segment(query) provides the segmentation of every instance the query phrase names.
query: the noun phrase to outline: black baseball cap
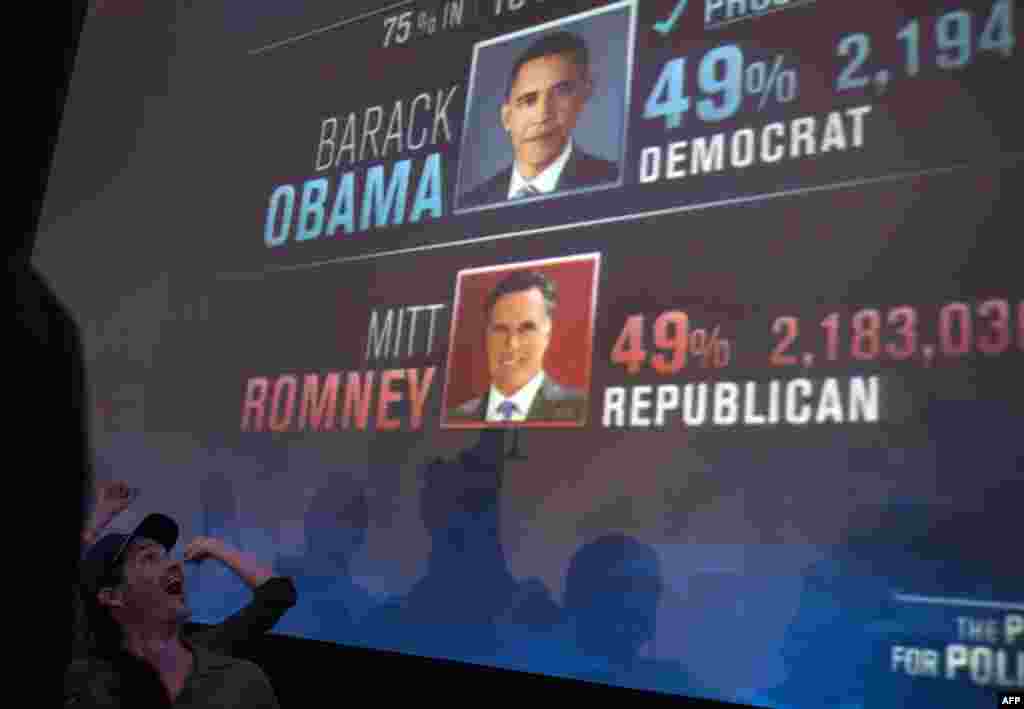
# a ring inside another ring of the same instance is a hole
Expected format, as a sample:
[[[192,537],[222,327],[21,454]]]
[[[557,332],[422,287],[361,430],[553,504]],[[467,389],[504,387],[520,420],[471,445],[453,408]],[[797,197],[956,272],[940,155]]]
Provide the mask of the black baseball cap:
[[[158,513],[153,513],[146,516],[130,534],[112,533],[106,535],[94,544],[87,552],[81,565],[82,587],[91,596],[95,596],[99,590],[110,583],[112,572],[122,560],[125,552],[131,543],[138,538],[151,539],[159,543],[169,552],[175,545],[179,536],[179,526],[171,517]]]

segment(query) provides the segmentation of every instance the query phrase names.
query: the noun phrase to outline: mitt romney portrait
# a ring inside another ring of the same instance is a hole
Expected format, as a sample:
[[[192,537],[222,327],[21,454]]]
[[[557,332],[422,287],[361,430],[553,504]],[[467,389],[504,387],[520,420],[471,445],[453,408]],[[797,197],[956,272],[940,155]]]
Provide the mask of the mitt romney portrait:
[[[483,310],[483,353],[486,359],[487,385],[480,387],[479,382],[472,388],[462,385],[461,396],[449,392],[445,399],[446,423],[454,426],[527,423],[569,426],[581,425],[586,421],[587,397],[585,390],[556,379],[546,366],[553,334],[559,326],[559,291],[555,280],[539,270],[516,270],[505,276],[487,295]],[[586,344],[578,341],[566,346],[556,355],[562,357],[575,349],[589,361],[589,336]],[[582,320],[575,312],[566,318]],[[560,362],[564,372],[568,363]],[[583,339],[573,335],[572,340]],[[472,391],[472,398],[465,398]]]

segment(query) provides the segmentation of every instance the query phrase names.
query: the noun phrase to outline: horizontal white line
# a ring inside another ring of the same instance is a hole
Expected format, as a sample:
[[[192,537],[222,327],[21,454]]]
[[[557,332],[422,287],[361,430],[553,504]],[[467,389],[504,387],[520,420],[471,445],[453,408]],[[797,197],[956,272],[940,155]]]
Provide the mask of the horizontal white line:
[[[790,4],[784,7],[779,7],[758,13],[732,19],[709,23],[706,23],[705,29],[715,29],[740,22],[755,19],[767,15],[805,5],[813,4],[817,0],[802,0]]]
[[[1013,603],[944,597],[937,597],[908,594],[894,594],[894,598],[900,601],[911,603],[969,607],[1015,611],[1024,611],[1024,603]]]
[[[281,40],[259,48],[251,50],[247,53],[251,56],[313,36],[334,29],[369,18],[375,15],[381,14],[405,5],[411,4],[414,0],[401,0],[401,1],[376,10],[370,11],[354,17],[312,30],[303,34]]]
[[[301,270],[336,264],[362,261],[450,247],[472,245],[490,241],[614,223],[632,220],[706,209],[823,191],[830,191],[891,181],[897,181],[950,172],[977,166],[977,164],[965,164],[900,173],[815,186],[733,198],[712,202],[681,206],[585,221],[574,222],[456,241],[372,253],[298,265],[274,267],[260,271],[238,272],[222,272],[214,274],[214,278],[220,280],[238,280],[258,277],[272,273]],[[1024,160],[1024,153],[1008,155],[1006,160],[995,162],[996,166],[1005,167]]]

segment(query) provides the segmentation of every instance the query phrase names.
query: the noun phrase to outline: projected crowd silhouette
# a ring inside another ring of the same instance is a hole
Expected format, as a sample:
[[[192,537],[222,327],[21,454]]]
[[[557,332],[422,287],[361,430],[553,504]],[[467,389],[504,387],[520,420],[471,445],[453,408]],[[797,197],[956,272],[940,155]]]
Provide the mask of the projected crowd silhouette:
[[[352,558],[365,543],[368,524],[367,496],[363,485],[353,480],[352,476],[343,473],[330,476],[328,484],[316,492],[304,518],[304,545],[300,554],[279,556],[277,567],[280,572],[294,579],[302,603],[284,618],[279,628],[282,632],[293,632],[309,638],[345,643],[360,643],[358,625],[374,604],[372,595],[354,581],[350,572]]]
[[[518,579],[511,573],[500,537],[500,501],[508,441],[504,431],[484,431],[475,445],[449,460],[437,458],[420,467],[419,513],[431,543],[424,573],[405,594],[377,599],[352,578],[352,558],[366,542],[369,519],[366,486],[349,470],[328,475],[328,482],[313,495],[303,521],[304,542],[298,554],[278,555],[275,571],[294,580],[299,601],[275,627],[275,631],[317,639],[547,673],[619,685],[676,692],[694,692],[697,684],[678,662],[642,657],[642,651],[654,638],[658,606],[664,585],[660,562],[654,548],[624,534],[602,534],[581,546],[568,564],[563,603],[558,603],[545,583],[537,578]],[[203,484],[205,519],[211,530],[225,531],[235,506],[231,486],[223,476],[212,476]]]
[[[370,613],[360,628],[364,638],[374,645],[402,649],[414,653],[475,662],[496,662],[505,641],[528,642],[529,635],[546,631],[558,621],[558,608],[540,581],[519,581],[509,572],[499,536],[499,501],[504,450],[502,432],[485,432],[476,448],[465,451],[454,461],[435,460],[424,467],[419,511],[432,543],[425,574],[404,596],[388,599]]]
[[[567,572],[563,606],[568,643],[563,651],[570,675],[578,678],[638,688],[684,693],[697,691],[697,685],[678,662],[641,657],[643,647],[654,640],[658,606],[664,585],[660,562],[653,548],[623,534],[608,534],[582,546],[571,559]]]
[[[299,600],[272,629],[302,637],[563,676],[614,685],[729,700],[744,699],[761,705],[786,708],[820,706],[823,700],[835,707],[892,706],[935,689],[943,700],[966,688],[947,684],[923,689],[885,667],[891,646],[905,641],[909,633],[933,633],[932,640],[948,639],[949,627],[920,609],[900,607],[893,594],[897,591],[1018,598],[1019,582],[979,587],[979,580],[1000,578],[995,556],[986,552],[954,564],[943,554],[967,528],[998,534],[1003,527],[998,521],[960,518],[943,522],[933,505],[895,501],[860,511],[845,537],[831,546],[820,560],[804,568],[796,611],[778,646],[786,677],[779,685],[747,689],[739,698],[719,675],[705,677],[704,667],[688,667],[686,653],[679,659],[666,659],[651,651],[667,586],[658,549],[613,528],[584,527],[588,537],[568,561],[560,600],[540,578],[518,578],[512,573],[501,539],[501,499],[509,439],[506,431],[483,431],[476,444],[449,459],[436,458],[418,467],[418,512],[430,540],[423,574],[404,594],[376,597],[353,576],[353,561],[367,543],[371,518],[367,476],[341,466],[311,496],[302,521],[303,543],[277,555],[275,573],[293,580]],[[675,600],[687,606],[682,618],[729,611],[746,579],[730,572],[693,569],[684,593],[675,592]],[[240,542],[242,522],[235,489],[226,474],[209,474],[202,484],[202,531]],[[206,584],[201,591],[218,597],[215,611],[227,615],[243,602],[226,584]],[[696,658],[707,632],[684,622],[675,630],[687,634]],[[404,452],[389,451],[370,465],[370,475],[395,461]],[[905,543],[895,546],[878,537],[877,530],[899,529]],[[1010,502],[986,498],[1000,510],[1009,511]],[[523,459],[515,438],[513,459]]]
[[[579,547],[568,563],[563,597],[560,604],[540,578],[517,579],[510,571],[500,536],[500,503],[508,440],[504,431],[484,431],[475,445],[449,460],[435,459],[420,467],[419,513],[431,542],[424,575],[405,594],[377,600],[352,578],[352,558],[366,542],[369,520],[366,488],[356,474],[343,470],[328,476],[328,483],[314,494],[304,519],[304,544],[299,554],[278,556],[277,571],[295,581],[299,601],[274,630],[305,637],[562,676],[629,687],[727,699],[727,692],[698,680],[681,662],[644,656],[655,636],[658,608],[666,584],[656,549],[625,534],[590,530],[591,539]],[[205,509],[235,510],[229,484],[212,478],[203,488],[211,497],[203,501]],[[823,620],[822,609],[809,600],[794,623],[795,642],[805,642],[801,622],[812,628]],[[847,630],[860,622],[862,613],[843,617]],[[817,638],[835,642],[836,625]],[[847,610],[842,601],[830,610],[838,618]],[[792,665],[798,677],[803,673],[798,651]],[[787,700],[802,700],[782,687]],[[386,455],[375,462],[385,466],[392,459]],[[817,598],[815,589],[807,590],[809,599]],[[841,694],[854,691],[839,684]],[[209,518],[216,529],[216,515]]]

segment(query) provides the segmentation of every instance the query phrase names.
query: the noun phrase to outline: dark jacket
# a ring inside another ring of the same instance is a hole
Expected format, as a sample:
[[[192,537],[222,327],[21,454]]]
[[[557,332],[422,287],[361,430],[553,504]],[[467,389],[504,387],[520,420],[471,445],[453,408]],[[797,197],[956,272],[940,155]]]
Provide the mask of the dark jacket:
[[[181,694],[172,704],[157,673],[148,663],[123,651],[80,658],[71,663],[66,677],[64,706],[94,709],[128,709],[172,707],[195,709],[278,709],[279,703],[266,675],[254,663],[210,651],[184,638],[183,642],[193,654],[194,665]]]
[[[586,395],[581,391],[560,385],[546,374],[526,416],[527,421],[584,421],[586,414]],[[489,404],[489,392],[482,397],[476,398],[464,403],[448,412],[448,421],[480,421],[485,420]]]
[[[555,191],[564,191],[613,182],[619,178],[619,170],[614,163],[585,153],[578,145],[574,145],[571,155],[559,178]],[[469,192],[462,195],[459,207],[472,207],[507,201],[514,166],[510,165],[485,182]]]

